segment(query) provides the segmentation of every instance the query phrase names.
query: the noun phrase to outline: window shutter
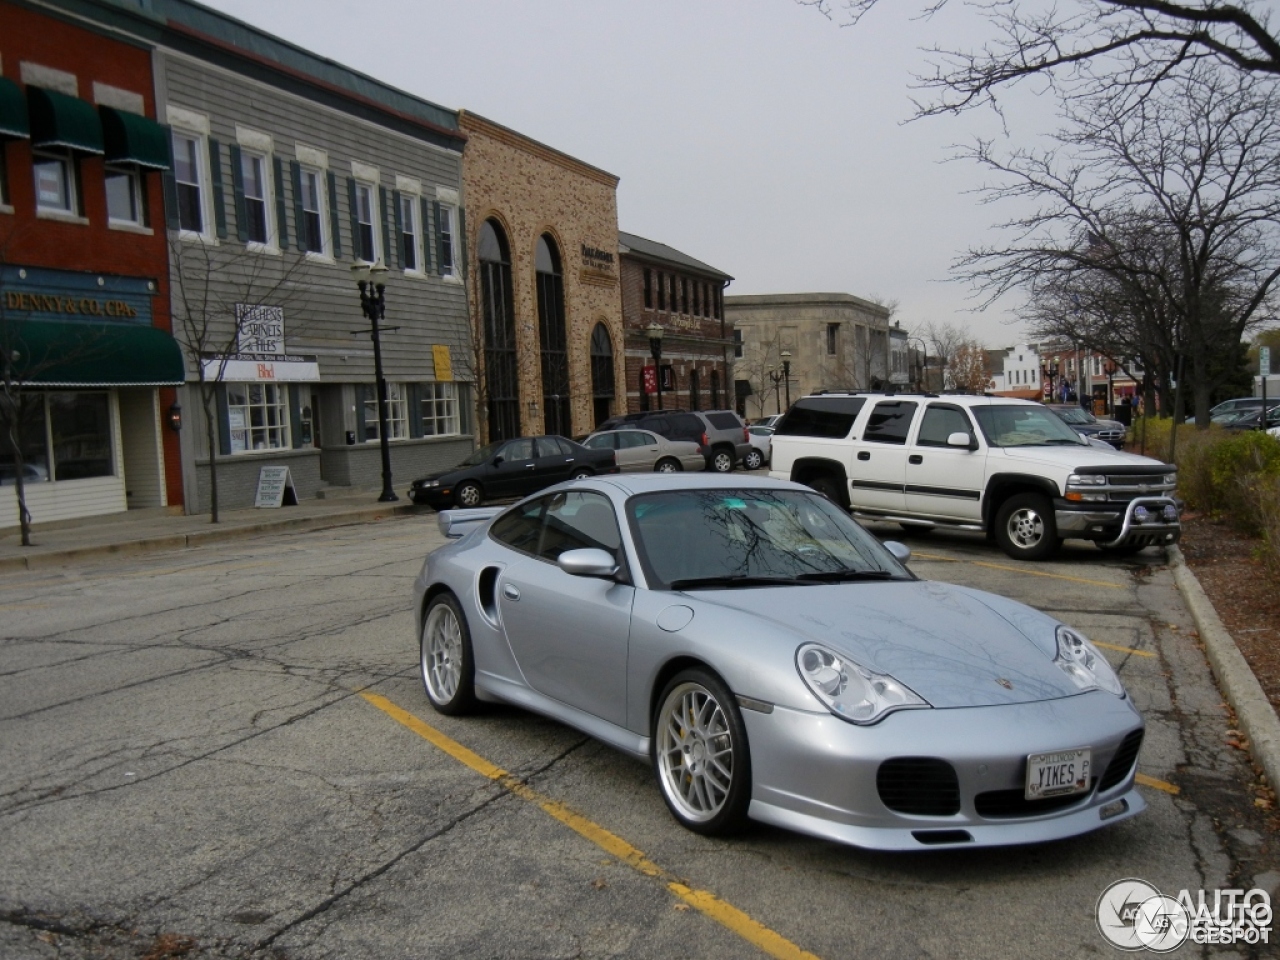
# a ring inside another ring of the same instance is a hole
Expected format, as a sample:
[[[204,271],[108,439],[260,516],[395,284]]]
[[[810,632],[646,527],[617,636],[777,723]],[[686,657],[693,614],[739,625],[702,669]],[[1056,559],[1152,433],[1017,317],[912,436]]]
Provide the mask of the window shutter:
[[[289,385],[289,409],[291,440],[291,445],[295,450],[305,445],[302,441],[302,429],[301,406],[303,387],[298,385]]]
[[[356,384],[356,397],[357,443],[365,443],[366,431],[365,404],[370,397],[371,387],[366,384]]]
[[[407,393],[409,432],[410,437],[415,440],[424,436],[421,396],[422,398],[421,383],[409,383],[407,387]]]
[[[242,242],[248,241],[247,218],[244,189],[241,151],[238,144],[229,144],[229,155],[232,177],[234,206],[238,239]]]
[[[162,174],[166,224],[168,229],[172,231],[180,231],[180,224],[175,174],[175,163],[172,130],[166,126],[167,140],[169,151],[169,167]]]
[[[220,142],[210,137],[208,143],[210,178],[211,182],[216,234],[219,239],[226,239],[228,235],[224,198],[220,152]]]
[[[335,173],[329,169],[327,176],[328,196],[333,255],[335,260],[341,260],[343,255],[340,232],[340,218],[338,212],[338,198]]]
[[[349,207],[349,214],[352,242],[352,253],[353,259],[360,259],[362,254],[360,242],[360,227],[358,217],[358,208],[355,178],[347,177],[347,188]]]
[[[420,198],[422,244],[424,261],[423,266],[423,273],[433,273],[435,259],[433,255],[433,245],[431,229],[430,202],[425,198]]]
[[[395,249],[397,258],[403,267],[403,254],[404,238],[401,205],[401,193],[397,191],[392,191],[392,207],[394,227]]]
[[[306,251],[306,242],[304,230],[304,213],[302,191],[301,166],[297,160],[292,160],[290,164],[291,181],[293,194],[293,198],[295,233],[295,246],[298,251]]]
[[[433,236],[436,249],[436,271],[437,275],[443,275],[443,270],[444,260],[442,235],[440,230],[441,218],[441,212],[439,200],[432,202],[434,223],[434,231]]]
[[[383,244],[384,265],[391,269],[395,264],[395,251],[391,244],[391,233],[389,225],[387,192],[385,187],[379,186],[378,193]]]
[[[214,387],[215,399],[217,410],[215,426],[219,433],[218,442],[220,454],[224,456],[231,455],[231,443],[228,404],[225,384],[217,383]]]
[[[457,209],[458,255],[458,262],[454,265],[458,275],[465,278],[466,274],[468,257],[467,253],[465,208],[460,205]]]
[[[286,249],[288,245],[288,231],[286,215],[287,211],[284,187],[284,177],[283,162],[279,156],[273,156],[273,167],[277,228],[279,239],[279,245],[282,250]]]

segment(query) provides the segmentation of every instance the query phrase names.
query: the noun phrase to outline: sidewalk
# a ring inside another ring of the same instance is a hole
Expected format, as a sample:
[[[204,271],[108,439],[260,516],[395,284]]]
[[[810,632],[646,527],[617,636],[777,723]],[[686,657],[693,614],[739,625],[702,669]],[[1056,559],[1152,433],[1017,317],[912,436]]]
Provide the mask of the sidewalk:
[[[415,506],[405,498],[393,503],[378,503],[378,489],[351,492],[335,499],[308,499],[298,505],[275,508],[251,508],[220,511],[220,522],[212,525],[209,513],[189,516],[174,515],[165,510],[143,510],[32,526],[32,546],[23,548],[18,527],[0,529],[0,573],[60,566],[75,562],[138,554],[159,550],[177,549],[249,537],[280,530],[309,530],[367,522],[411,514],[434,515],[428,508]]]

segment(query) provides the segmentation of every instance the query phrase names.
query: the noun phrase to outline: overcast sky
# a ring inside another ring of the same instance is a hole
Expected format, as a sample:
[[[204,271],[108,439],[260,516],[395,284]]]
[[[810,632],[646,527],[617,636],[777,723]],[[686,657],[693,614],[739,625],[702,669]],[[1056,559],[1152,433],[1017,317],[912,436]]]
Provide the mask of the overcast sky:
[[[978,115],[903,123],[911,116],[912,74],[926,64],[917,47],[940,36],[959,44],[972,22],[913,24],[908,18],[912,4],[884,5],[856,28],[843,28],[791,0],[452,0],[204,0],[219,10],[442,106],[472,110],[619,176],[619,228],[663,242],[736,277],[728,293],[843,292],[900,304],[897,318],[910,330],[932,320],[965,326],[987,346],[1011,345],[1018,337],[1010,303],[976,314],[968,287],[948,280],[948,264],[967,246],[991,240],[990,225],[1006,216],[970,193],[983,179],[974,165],[948,161],[949,145],[999,133],[992,116]]]

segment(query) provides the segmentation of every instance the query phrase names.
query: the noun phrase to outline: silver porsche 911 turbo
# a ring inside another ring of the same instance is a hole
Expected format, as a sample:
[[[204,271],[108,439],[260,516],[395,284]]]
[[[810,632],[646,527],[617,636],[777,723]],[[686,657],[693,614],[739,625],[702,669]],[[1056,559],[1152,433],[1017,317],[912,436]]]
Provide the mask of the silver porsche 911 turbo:
[[[906,569],[907,547],[880,543],[831,501],[796,483],[719,475],[624,475],[562,483],[507,508],[444,512],[438,522],[454,541],[428,555],[414,586],[421,668],[428,700],[442,714],[465,714],[481,701],[501,701],[544,714],[651,763],[668,809],[683,826],[704,834],[728,833],[748,818],[863,847],[892,850],[1030,843],[1075,835],[1136,815],[1146,806],[1133,785],[1144,723],[1113,669],[1082,633],[1020,603],[980,591],[918,579]]]

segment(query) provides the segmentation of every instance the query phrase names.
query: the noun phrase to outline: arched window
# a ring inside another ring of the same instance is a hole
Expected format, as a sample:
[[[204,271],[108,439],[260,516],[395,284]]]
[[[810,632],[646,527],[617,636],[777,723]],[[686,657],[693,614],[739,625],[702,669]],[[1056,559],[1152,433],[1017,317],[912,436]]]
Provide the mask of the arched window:
[[[613,347],[605,323],[596,323],[591,338],[591,363],[593,406],[593,423],[598,426],[611,415],[614,395],[614,376]]]
[[[545,234],[538,238],[535,261],[541,356],[544,420],[545,433],[569,437],[571,433],[569,361],[564,307],[563,280],[560,257],[553,238]]]
[[[490,442],[520,436],[518,384],[516,357],[516,344],[509,247],[500,225],[495,220],[486,220],[479,231],[478,252],[483,331],[485,378]]]

